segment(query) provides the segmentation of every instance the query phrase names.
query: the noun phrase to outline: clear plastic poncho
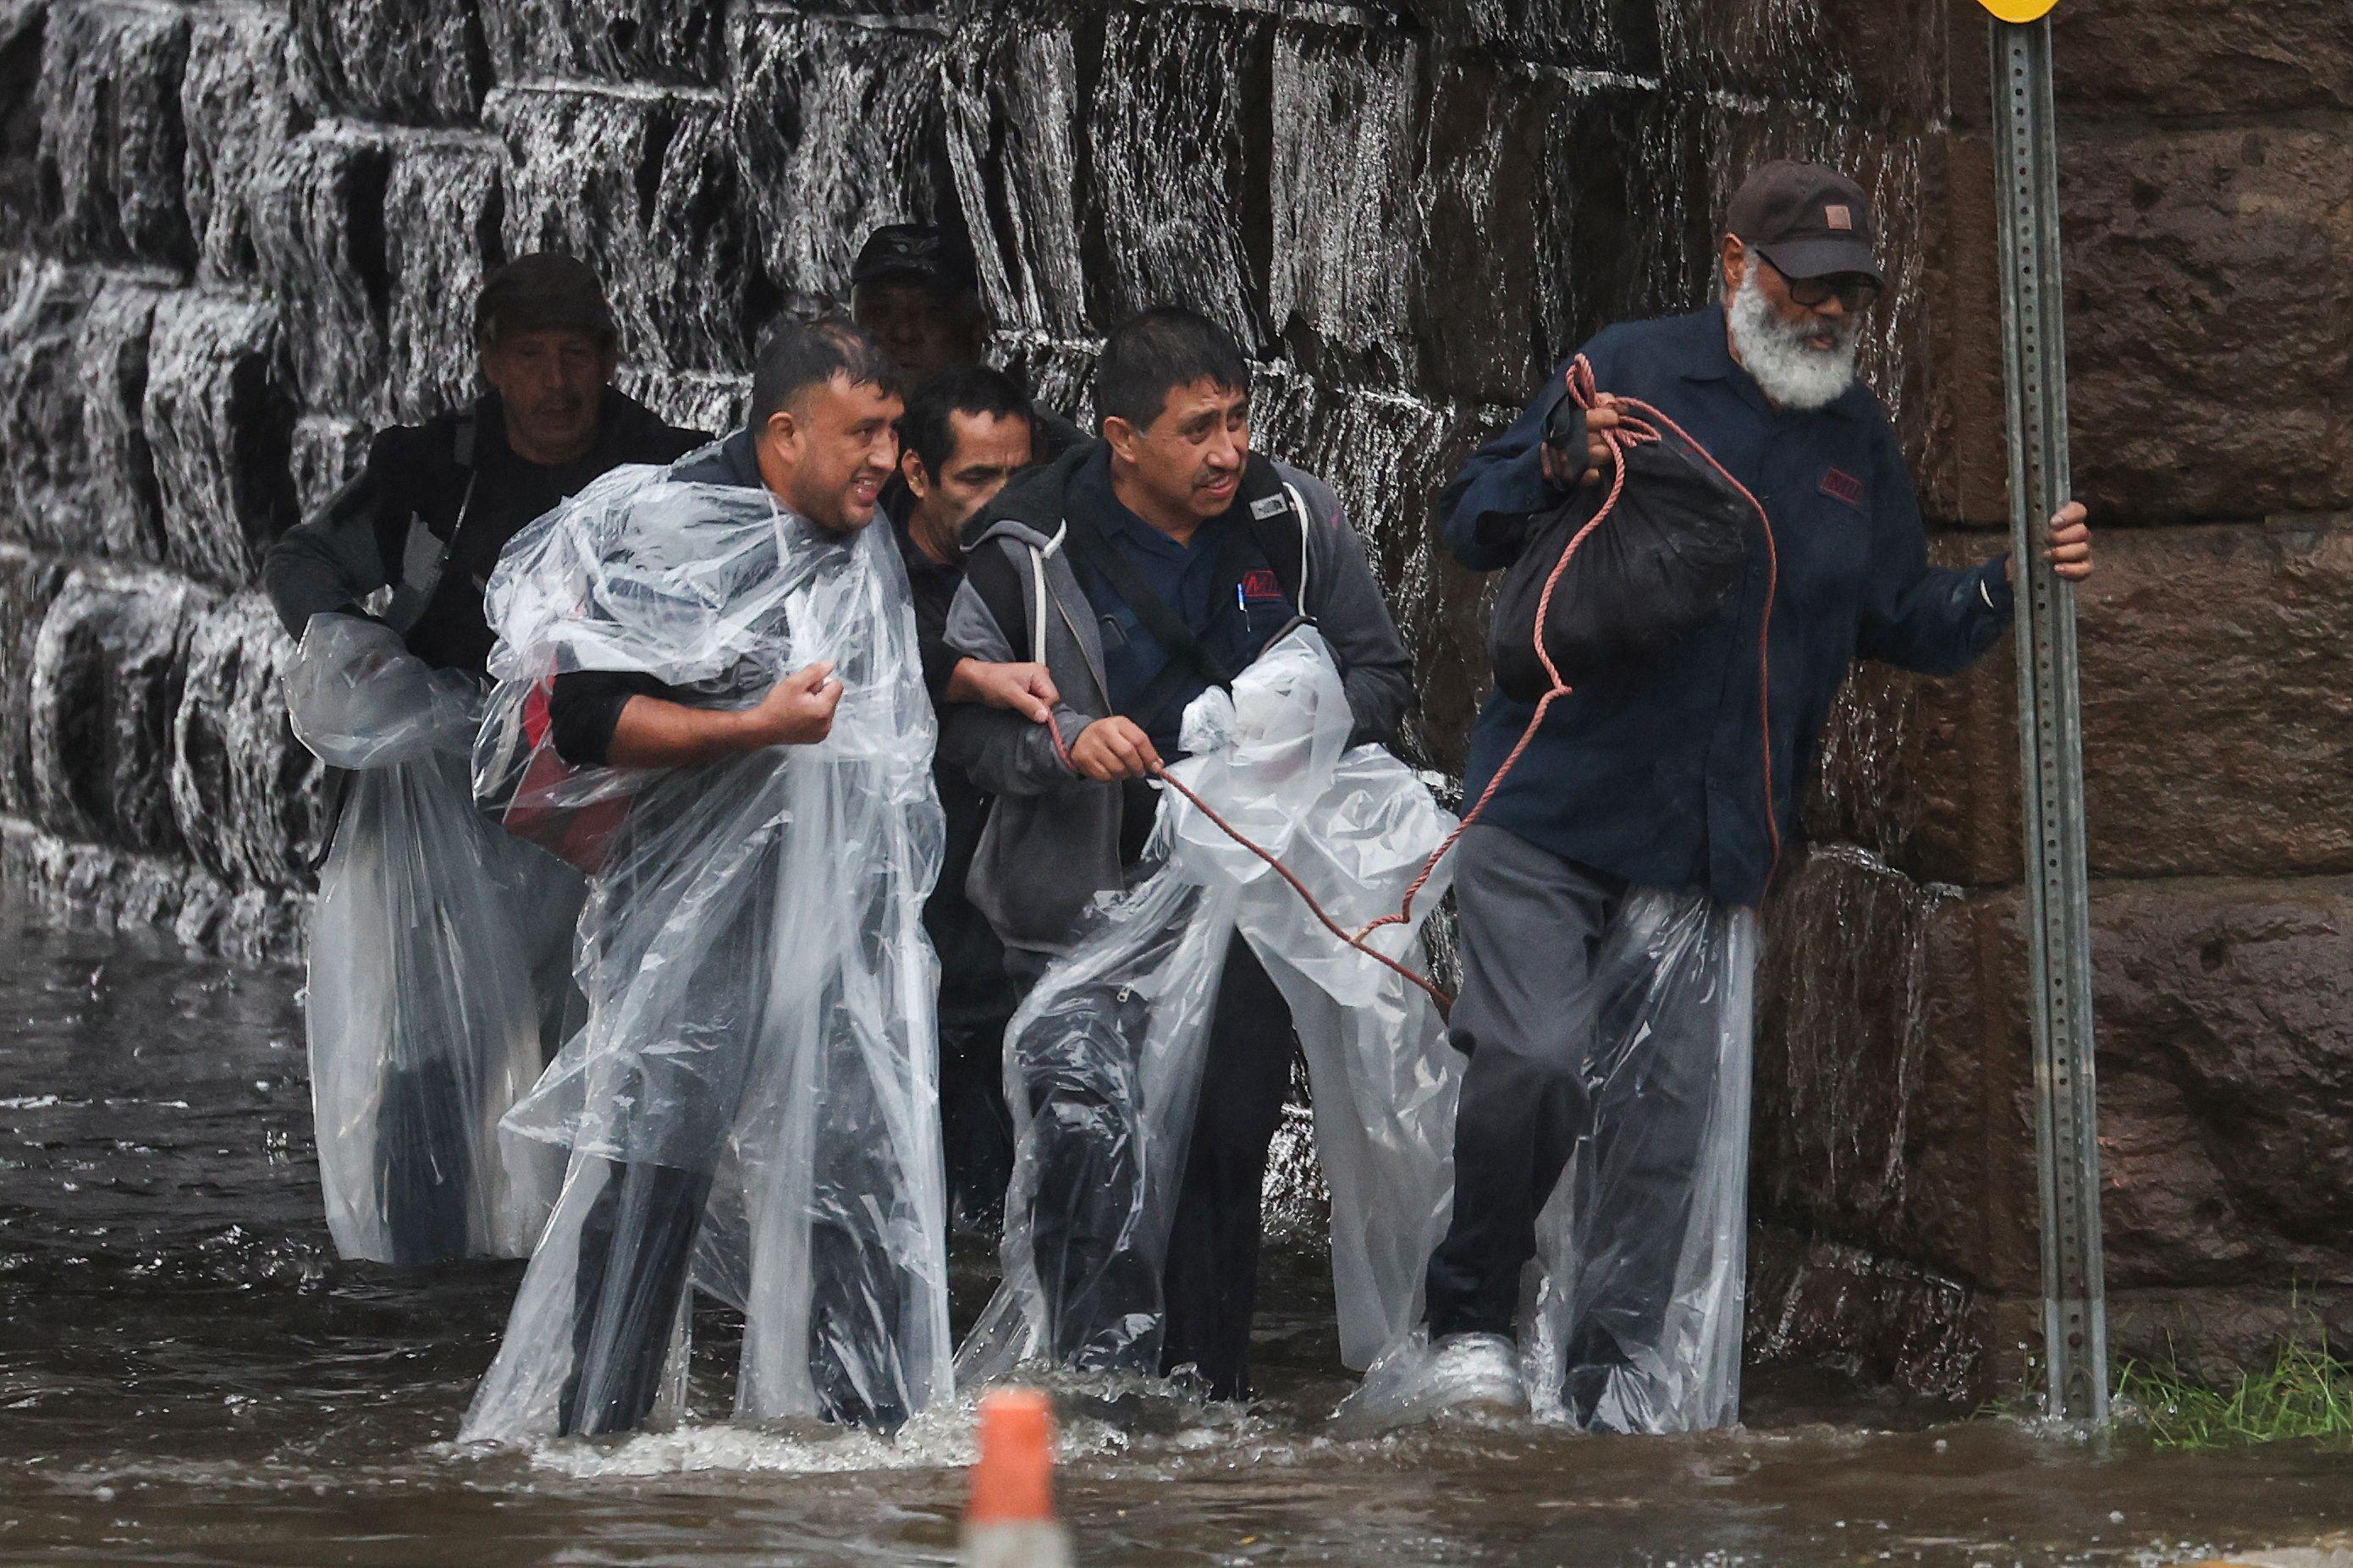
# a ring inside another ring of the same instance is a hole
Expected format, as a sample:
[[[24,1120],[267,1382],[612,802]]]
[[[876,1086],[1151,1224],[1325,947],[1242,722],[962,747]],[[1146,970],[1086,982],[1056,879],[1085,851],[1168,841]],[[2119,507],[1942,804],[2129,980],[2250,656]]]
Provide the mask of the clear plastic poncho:
[[[887,527],[842,537],[779,510],[765,489],[678,481],[663,470],[618,468],[516,539],[489,585],[497,686],[477,752],[476,788],[512,821],[604,814],[576,971],[589,1021],[507,1123],[512,1135],[568,1152],[565,1188],[524,1279],[501,1348],[468,1415],[462,1436],[492,1440],[605,1427],[583,1411],[620,1411],[607,1425],[636,1426],[648,1356],[684,1319],[683,1277],[746,1315],[735,1408],[746,1419],[809,1415],[889,1427],[950,1390],[944,1201],[936,1108],[934,958],[919,918],[941,857],[942,823],[931,777],[935,721],[920,676],[909,588]],[[786,673],[828,658],[846,688],[826,741],[670,770],[565,766],[539,720],[554,676],[587,669],[645,673],[696,706],[748,707]]]
[[[499,1121],[539,1077],[548,1047],[560,1036],[582,880],[565,865],[502,832],[476,811],[466,766],[480,703],[480,683],[461,671],[431,669],[409,653],[391,627],[355,616],[322,614],[311,620],[283,685],[293,732],[323,763],[349,771],[311,923],[307,1015],[318,1156],[330,1231],[343,1258],[415,1264],[472,1255],[518,1257],[527,1252],[552,1202],[559,1164],[533,1151],[502,1157]]]
[[[1098,901],[1072,950],[1051,963],[1007,1029],[1006,1083],[1018,1150],[1002,1251],[1004,1282],[958,1357],[959,1374],[986,1381],[1030,1360],[1156,1374],[1163,1327],[1160,1283],[1224,956],[1239,931],[1288,1002],[1310,1068],[1318,1152],[1332,1195],[1332,1252],[1344,1360],[1361,1368],[1419,1318],[1422,1268],[1446,1221],[1445,1175],[1459,1069],[1430,997],[1408,980],[1335,939],[1275,871],[1174,791],[1164,791],[1149,858],[1166,857],[1155,871],[1123,896]],[[1353,721],[1338,671],[1319,635],[1303,627],[1280,639],[1225,691],[1211,689],[1187,710],[1181,737],[1188,757],[1170,770],[1242,833],[1281,859],[1342,927],[1354,931],[1389,912],[1454,824],[1412,772],[1380,746],[1346,747]],[[1422,963],[1417,925],[1388,925],[1369,940],[1411,967]],[[1446,890],[1440,868],[1419,904],[1432,908]]]
[[[1598,1431],[1652,1434],[1729,1426],[1738,1420],[1757,928],[1754,912],[1692,893],[1634,889],[1620,901],[1605,928],[1591,974],[1602,995],[1598,1028],[1580,1064],[1588,1108],[1566,1169],[1537,1220],[1537,1254],[1525,1271],[1516,1338],[1532,1415]],[[1389,1346],[1338,1414],[1377,1424],[1411,1417],[1447,1405],[1453,1391],[1433,1372],[1427,1332],[1418,1327]]]

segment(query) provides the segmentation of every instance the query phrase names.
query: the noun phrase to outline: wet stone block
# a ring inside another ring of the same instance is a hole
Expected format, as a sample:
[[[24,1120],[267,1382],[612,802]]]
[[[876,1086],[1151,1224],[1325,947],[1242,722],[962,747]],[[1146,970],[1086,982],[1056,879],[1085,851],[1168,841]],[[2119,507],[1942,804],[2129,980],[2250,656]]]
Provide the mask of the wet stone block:
[[[719,0],[482,0],[480,20],[495,76],[502,84],[550,79],[628,80],[705,84],[715,81],[723,68],[723,6]]]
[[[416,124],[466,123],[474,120],[489,83],[488,63],[474,0],[290,0],[297,91],[316,111]]]
[[[1416,357],[1427,385],[1444,395],[1515,407],[1526,401],[1535,375],[1551,362],[1539,356],[1547,335],[1538,329],[1536,217],[1543,192],[1533,172],[1541,166],[1543,114],[1533,80],[1484,62],[1432,66],[1427,93],[1430,108],[1417,192],[1419,266],[1411,279]]]
[[[375,428],[369,423],[327,416],[309,416],[298,421],[291,433],[289,462],[297,516],[312,516],[339,488],[361,470]]]
[[[674,427],[707,432],[716,439],[742,427],[748,411],[750,383],[748,376],[671,371],[659,367],[629,365],[621,367],[616,378],[619,389],[647,405]]]
[[[90,473],[87,509],[107,554],[135,561],[162,561],[164,535],[160,497],[142,414],[153,318],[163,289],[136,280],[113,280],[100,289],[80,325],[78,356],[82,380],[83,416]]]
[[[292,520],[292,497],[288,458],[294,409],[283,381],[276,312],[262,300],[189,292],[159,304],[151,342],[143,415],[163,504],[165,559],[184,571],[225,582],[244,582],[258,566],[260,551]]]
[[[383,136],[373,132],[337,125],[312,131],[283,147],[257,182],[262,279],[281,313],[288,362],[298,395],[308,406],[364,416],[381,413],[385,398],[385,321],[389,287],[385,192],[392,154]]]
[[[970,232],[985,303],[998,329],[1069,339],[1085,331],[1086,311],[1076,202],[1077,67],[1072,39],[1066,30],[1044,30],[984,39],[976,33],[964,36],[947,62],[948,149],[956,202]]]
[[[2062,217],[2067,239],[2068,348],[2077,490],[2098,510],[2145,521],[2255,517],[2270,511],[2336,510],[2353,499],[2353,279],[2342,261],[2353,249],[2353,143],[2337,131],[2291,124],[2127,134],[2079,143],[2062,167]]]
[[[10,234],[35,234],[43,219],[39,174],[40,117],[40,69],[47,7],[46,0],[14,0],[0,8],[0,225]]]
[[[2232,114],[2353,108],[2353,11],[2336,0],[2272,0],[2257,7],[2229,0],[2073,0],[2053,14],[2053,63],[2059,100],[2072,112],[2091,116]]]
[[[29,705],[29,739],[37,813],[42,825],[69,837],[138,850],[174,850],[180,844],[169,792],[173,722],[182,694],[184,653],[193,620],[210,597],[187,583],[155,577],[119,580],[77,570],[59,591],[36,638]]]
[[[1546,95],[1543,131],[1542,195],[1535,216],[1540,370],[1546,371],[1610,323],[1689,310],[1707,293],[1715,218],[1704,179],[1707,123],[1704,113],[1680,100],[1626,86],[1569,83]]]
[[[1784,119],[1800,120],[1814,109],[1862,113],[1875,122],[1916,128],[1939,118],[1948,93],[1947,31],[1975,56],[1983,52],[1983,20],[1972,13],[1964,25],[1953,25],[1942,5],[1865,0],[1679,0],[1658,7],[1660,72],[1677,91],[1772,100]]]
[[[1302,364],[1319,373],[1394,383],[1410,379],[1409,281],[1412,272],[1411,175],[1419,142],[1419,53],[1412,45],[1327,29],[1284,28],[1275,42],[1273,70],[1270,310],[1274,328]]]
[[[0,268],[0,479],[5,485],[5,525],[14,538],[54,549],[89,547],[96,537],[88,505],[89,465],[80,367],[80,321],[97,292],[96,275],[45,260],[17,255]]]
[[[1179,303],[1198,310],[1229,330],[1249,353],[1263,356],[1272,345],[1265,305],[1269,236],[1254,216],[1266,211],[1268,26],[1263,17],[1202,9],[1114,11],[1105,25],[1100,68],[1092,85],[1087,128],[1094,175],[1085,205],[1093,319],[1109,324],[1153,304]]]
[[[180,100],[187,143],[184,168],[185,202],[200,268],[208,280],[250,279],[259,266],[254,183],[269,155],[299,129],[287,76],[289,22],[282,12],[259,5],[224,3],[195,11]]]
[[[731,369],[749,363],[744,287],[745,243],[721,103],[716,96],[642,90],[501,89],[488,104],[487,118],[505,142],[511,162],[504,203],[504,238],[509,255],[552,247],[579,255],[602,269],[621,330],[623,355],[686,368]]]
[[[1660,12],[1674,10],[1642,0],[1401,0],[1403,10],[1434,36],[1456,45],[1471,45],[1502,57],[1586,69],[1655,75],[1659,65]]]
[[[473,308],[484,277],[502,258],[502,152],[495,139],[452,133],[404,135],[396,139],[382,205],[394,220],[385,225],[385,247],[390,290],[386,341],[388,416],[413,423],[473,398],[478,389],[477,355],[472,329]]]
[[[188,50],[188,12],[177,5],[133,0],[58,0],[50,8],[46,28],[40,90],[39,180],[56,242],[72,253],[121,258],[145,258],[184,266],[194,260],[194,246],[183,201],[184,131],[180,85]]]
[[[187,643],[184,692],[173,723],[168,786],[181,837],[197,862],[228,884],[295,888],[310,884],[310,861],[322,830],[322,768],[290,731],[280,680],[295,649],[263,596],[248,593],[198,612]]]
[[[36,646],[45,617],[67,574],[67,568],[56,558],[12,546],[0,546],[0,811],[11,816],[30,817],[37,805],[30,729],[31,697]]]
[[[766,279],[787,313],[807,315],[847,304],[850,265],[867,233],[883,223],[935,220],[951,189],[942,103],[945,42],[935,33],[870,26],[849,18],[754,11],[739,24],[731,131]]]

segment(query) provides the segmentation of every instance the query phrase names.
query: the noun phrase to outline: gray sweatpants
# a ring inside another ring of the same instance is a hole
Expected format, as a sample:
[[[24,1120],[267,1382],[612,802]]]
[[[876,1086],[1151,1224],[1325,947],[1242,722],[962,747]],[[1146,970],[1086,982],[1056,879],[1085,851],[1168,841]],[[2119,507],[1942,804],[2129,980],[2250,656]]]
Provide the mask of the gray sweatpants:
[[[1431,1333],[1513,1331],[1525,1267],[1536,1253],[1536,1220],[1573,1157],[1579,1175],[1574,1214],[1576,1308],[1567,1336],[1567,1396],[1575,1405],[1583,1368],[1598,1384],[1641,1348],[1656,1344],[1672,1295],[1716,1090],[1720,997],[1660,980],[1654,956],[1637,944],[1607,942],[1627,900],[1626,882],[1563,859],[1494,826],[1474,826],[1461,839],[1455,886],[1465,973],[1451,1020],[1451,1042],[1469,1058],[1457,1117],[1453,1220],[1429,1267],[1427,1300]]]

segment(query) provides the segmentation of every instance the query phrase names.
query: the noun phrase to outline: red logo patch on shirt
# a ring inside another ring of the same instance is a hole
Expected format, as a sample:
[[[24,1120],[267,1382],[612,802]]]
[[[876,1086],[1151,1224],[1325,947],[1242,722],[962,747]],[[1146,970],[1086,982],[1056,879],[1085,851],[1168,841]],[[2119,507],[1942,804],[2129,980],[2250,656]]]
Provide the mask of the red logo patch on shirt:
[[[1831,468],[1826,471],[1820,483],[1820,491],[1851,506],[1861,508],[1864,496],[1864,487],[1862,481],[1836,468]]]
[[[1244,598],[1249,601],[1279,601],[1283,597],[1279,581],[1272,570],[1261,568],[1249,570],[1244,573],[1240,584]]]

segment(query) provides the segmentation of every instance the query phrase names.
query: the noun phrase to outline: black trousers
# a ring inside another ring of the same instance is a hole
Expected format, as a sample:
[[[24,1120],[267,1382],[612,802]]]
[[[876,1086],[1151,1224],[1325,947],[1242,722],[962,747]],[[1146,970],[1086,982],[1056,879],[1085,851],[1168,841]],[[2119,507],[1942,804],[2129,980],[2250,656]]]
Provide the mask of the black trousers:
[[[1564,1397],[1583,1418],[1610,1372],[1660,1340],[1681,1257],[1716,1086],[1717,1051],[1712,1010],[1680,986],[1659,984],[1644,954],[1613,953],[1606,940],[1627,894],[1623,882],[1562,859],[1494,827],[1472,826],[1461,841],[1455,884],[1465,977],[1451,1018],[1452,1043],[1469,1057],[1458,1110],[1453,1218],[1428,1268],[1427,1302],[1431,1333],[1512,1332],[1524,1268],[1536,1252],[1536,1220],[1573,1159],[1577,1174],[1573,1229],[1577,1265]]]
[[[712,1186],[711,1175],[657,1165],[584,1160],[571,1180],[584,1189],[569,1371],[558,1403],[561,1433],[586,1436],[643,1426],[659,1396],[671,1335],[685,1295],[693,1249]],[[820,1209],[811,1223],[809,1353],[821,1417],[894,1432],[909,1416],[892,1357],[903,1304],[902,1276],[871,1226],[853,1214]]]
[[[459,1079],[457,1065],[446,1056],[432,1056],[412,1067],[390,1068],[385,1076],[375,1157],[379,1189],[395,1264],[417,1265],[465,1258],[469,1253],[469,1215],[473,1178],[469,1109],[472,1100]]]
[[[1143,1018],[1117,995],[1074,994],[1062,1015],[1041,1019],[1023,1063],[1031,1104],[1039,1172],[1032,1220],[1034,1251],[1058,1359],[1079,1365],[1129,1365],[1140,1355],[1161,1373],[1195,1367],[1217,1398],[1245,1397],[1261,1234],[1261,1197],[1268,1152],[1281,1121],[1296,1041],[1288,1005],[1239,935],[1226,954],[1166,1255],[1155,1271],[1133,1234],[1142,1209],[1143,1158],[1128,1119],[1138,1100],[1135,1047]]]

